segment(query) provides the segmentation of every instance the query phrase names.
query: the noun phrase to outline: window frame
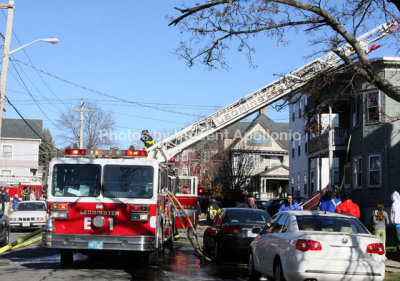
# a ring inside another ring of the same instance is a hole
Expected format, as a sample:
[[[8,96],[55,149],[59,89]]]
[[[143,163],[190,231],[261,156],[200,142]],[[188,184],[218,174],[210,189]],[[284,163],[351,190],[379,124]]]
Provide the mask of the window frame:
[[[182,161],[188,161],[188,154],[189,154],[187,150],[184,150],[182,153]]]
[[[382,158],[381,154],[369,154],[368,157],[368,187],[381,187],[382,185]],[[371,158],[374,157],[379,157],[379,170],[371,170]],[[371,184],[371,172],[376,172],[378,171],[379,173],[379,184]]]
[[[3,143],[2,148],[1,158],[6,159],[13,159],[14,153],[14,145],[10,144],[4,144]],[[7,153],[11,153],[10,157],[6,157],[4,156],[5,154],[4,148],[6,147],[10,147],[11,148],[11,152],[7,152]]]
[[[381,106],[381,98],[380,91],[369,91],[371,92],[366,92],[366,124],[373,124],[380,123],[381,121],[381,114],[380,110]],[[376,107],[378,111],[378,120],[376,120],[370,121],[370,116],[369,109]],[[375,106],[369,106],[369,95],[373,95],[371,94],[377,94],[377,105]]]
[[[352,166],[352,188],[354,189],[358,189],[362,188],[362,182],[363,184],[362,175],[362,158],[359,154],[358,156],[353,157]]]

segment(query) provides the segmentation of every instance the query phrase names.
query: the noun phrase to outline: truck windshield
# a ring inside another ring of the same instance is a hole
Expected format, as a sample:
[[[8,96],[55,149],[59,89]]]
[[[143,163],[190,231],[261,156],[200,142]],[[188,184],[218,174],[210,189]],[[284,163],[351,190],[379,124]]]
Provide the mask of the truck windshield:
[[[62,197],[96,197],[100,195],[101,185],[101,166],[92,164],[58,164],[54,165],[53,174],[53,182],[52,195]]]
[[[132,198],[152,198],[153,194],[153,173],[154,175],[153,167],[149,166],[118,165],[106,165],[104,168],[104,197]]]

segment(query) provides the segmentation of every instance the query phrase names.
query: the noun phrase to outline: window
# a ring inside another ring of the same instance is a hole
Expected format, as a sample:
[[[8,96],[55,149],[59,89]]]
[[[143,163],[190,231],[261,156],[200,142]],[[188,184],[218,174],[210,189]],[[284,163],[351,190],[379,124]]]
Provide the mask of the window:
[[[369,186],[380,186],[381,184],[381,156],[379,155],[370,155],[369,158]]]
[[[291,142],[292,140],[292,158],[296,157],[295,156],[295,142],[293,138],[292,138]]]
[[[300,183],[301,179],[301,175],[299,174],[298,173],[297,180],[297,191],[300,191],[300,187],[301,181]]]
[[[182,176],[188,176],[189,175],[188,170],[188,168],[182,168]]]
[[[253,145],[270,145],[270,142],[267,136],[261,133],[257,132],[252,135],[251,136],[248,140],[248,144]]]
[[[302,114],[302,102],[300,99],[299,104],[298,113],[298,117],[301,118]]]
[[[369,234],[368,230],[356,219],[351,217],[323,216],[300,215],[296,217],[297,224],[300,231],[318,231],[339,232],[354,233],[358,233]]]
[[[300,136],[298,143],[298,156],[302,155],[301,154],[301,138]]]
[[[10,176],[12,172],[11,170],[2,170],[1,173],[1,175],[6,176]]]
[[[362,186],[362,158],[360,157],[355,157],[353,160],[353,188],[361,188]]]
[[[103,196],[113,198],[117,197],[126,198],[152,198],[153,196],[154,169],[150,166],[119,165],[105,165],[103,169]],[[165,170],[159,174],[159,179],[162,187],[167,189],[168,176]]]
[[[182,154],[182,161],[188,161],[188,152],[187,151],[183,151]]]
[[[270,160],[270,168],[276,167],[276,166],[280,165],[281,162],[280,161],[279,157],[271,157]]]
[[[307,194],[307,174],[308,173],[304,172],[304,193]]]
[[[314,173],[312,170],[310,173],[310,193],[314,191],[314,182],[315,180]]]
[[[52,195],[59,197],[96,197],[100,195],[101,187],[101,166],[92,164],[55,164],[53,170],[53,174]],[[113,174],[111,171],[109,175],[115,177],[116,186],[126,188],[119,181],[119,174]],[[127,173],[125,170],[124,178],[133,178],[133,175]]]
[[[292,121],[295,121],[295,112],[293,110],[292,115]],[[294,106],[293,107],[294,109]]]
[[[308,133],[306,133],[305,136],[305,147],[304,145],[305,153],[309,152],[308,151]]]
[[[254,155],[250,154],[249,156],[248,154],[248,164],[249,168],[254,166],[255,162],[255,158]]]
[[[209,152],[207,151],[208,152],[204,152],[204,161],[207,162],[209,161]]]
[[[9,159],[12,158],[12,145],[3,145],[3,150],[2,157],[5,158]]]
[[[380,97],[379,92],[373,92],[371,93],[367,93],[367,121],[368,123],[372,123],[379,122],[380,120],[380,116],[379,101]]]

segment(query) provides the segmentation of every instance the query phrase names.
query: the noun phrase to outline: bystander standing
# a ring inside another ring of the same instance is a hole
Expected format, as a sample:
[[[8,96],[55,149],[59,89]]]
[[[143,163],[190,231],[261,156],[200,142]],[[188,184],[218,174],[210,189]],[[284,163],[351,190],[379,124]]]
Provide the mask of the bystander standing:
[[[278,212],[280,212],[288,210],[300,210],[302,209],[300,205],[296,202],[293,201],[293,197],[290,193],[289,195],[288,193],[287,198],[284,203],[280,207]]]
[[[398,192],[396,191],[392,193],[391,198],[392,201],[391,214],[390,218],[392,223],[395,225],[397,237],[397,251],[399,254],[400,250],[400,196]]]
[[[3,195],[4,205],[4,213],[7,215],[11,214],[10,213],[10,202],[9,189],[6,189]]]
[[[384,245],[385,247],[386,237],[386,224],[389,224],[389,220],[387,212],[384,210],[384,206],[382,203],[378,203],[375,210],[372,213],[372,218],[374,230],[374,235],[375,235],[382,239]]]
[[[346,214],[352,215],[358,219],[360,218],[360,210],[358,205],[352,201],[352,198],[351,193],[348,192],[344,194],[344,201],[340,204],[337,207],[336,212]]]

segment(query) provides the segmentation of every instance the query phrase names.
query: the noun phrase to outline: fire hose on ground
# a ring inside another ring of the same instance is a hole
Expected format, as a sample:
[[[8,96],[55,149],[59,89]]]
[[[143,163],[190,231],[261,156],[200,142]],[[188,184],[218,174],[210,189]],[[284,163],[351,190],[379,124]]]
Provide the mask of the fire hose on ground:
[[[205,260],[209,261],[213,261],[203,253],[203,250],[200,242],[199,241],[197,233],[189,217],[185,211],[183,207],[179,201],[171,192],[167,190],[170,201],[173,207],[175,212],[179,215],[178,217],[187,237],[189,240],[192,246],[198,254],[202,256]],[[188,232],[188,229],[183,222],[183,221],[180,215],[177,207],[175,203],[176,202],[182,211],[184,215],[187,219],[193,232],[193,234],[195,238],[198,245],[198,247],[197,248],[193,241]]]
[[[0,249],[0,254],[5,252],[9,250],[12,250],[27,246],[33,243],[40,241],[42,238],[42,236],[36,238],[28,241],[27,240],[37,235],[41,234],[44,230],[45,229],[39,229],[35,231],[5,246],[1,248]]]

